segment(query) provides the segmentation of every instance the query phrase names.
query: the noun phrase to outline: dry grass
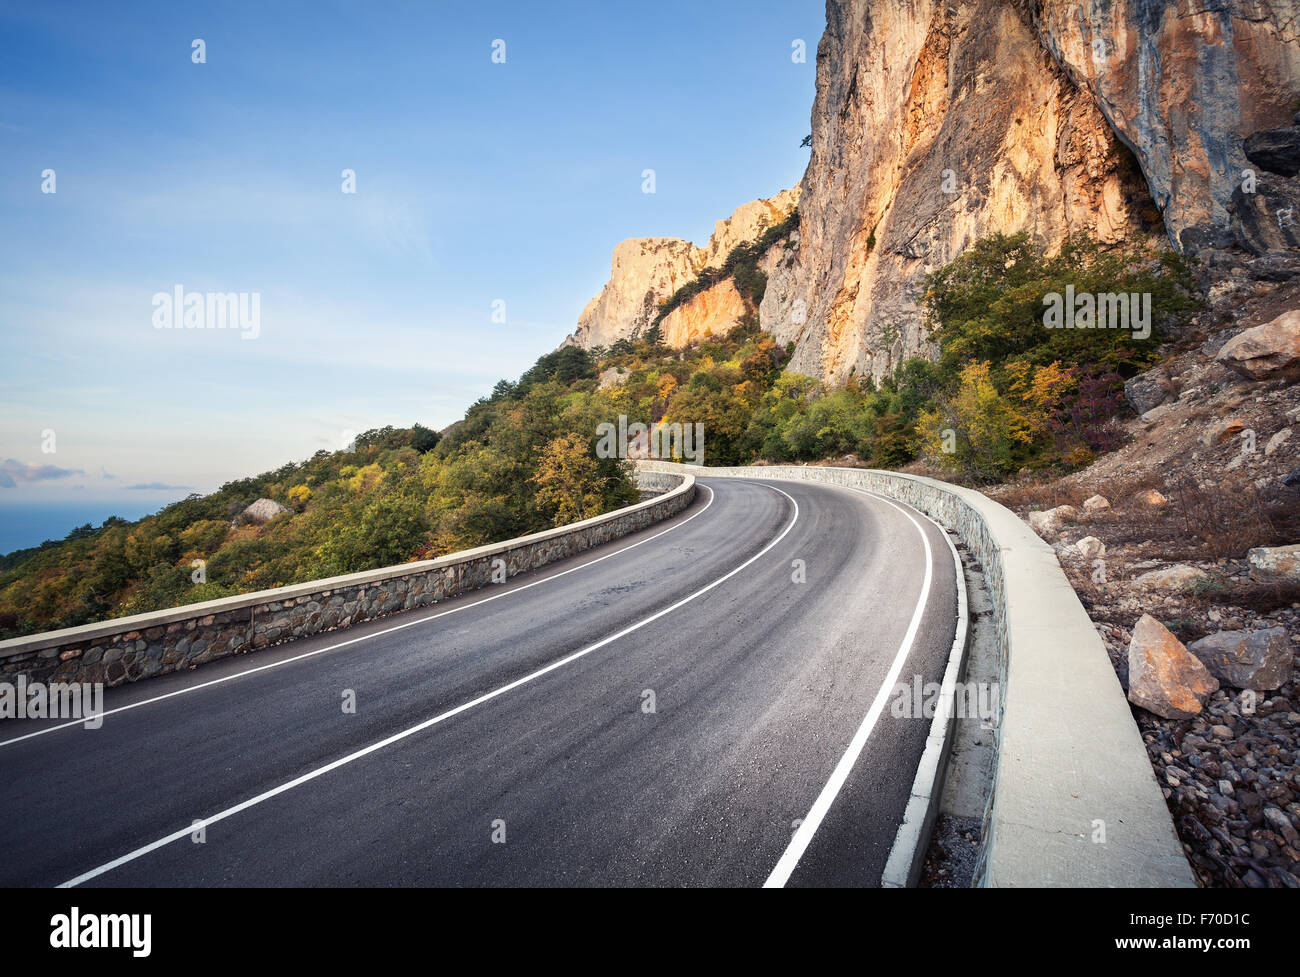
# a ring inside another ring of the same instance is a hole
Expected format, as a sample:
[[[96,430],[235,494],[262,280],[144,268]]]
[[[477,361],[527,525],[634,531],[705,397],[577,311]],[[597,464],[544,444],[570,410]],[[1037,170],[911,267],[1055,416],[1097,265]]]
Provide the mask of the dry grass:
[[[1259,493],[1252,480],[1247,476],[1230,482],[1200,483],[1188,476],[1172,481],[1167,492],[1169,515],[1177,537],[1185,541],[1189,557],[1210,559],[1243,558],[1248,547],[1274,541],[1276,533]]]
[[[1068,504],[1079,508],[1085,499],[1095,494],[1075,484],[1059,480],[1053,481],[1024,484],[1016,483],[1000,487],[995,493],[989,493],[1000,503],[1010,508],[1018,509],[1045,510]]]
[[[1138,501],[1146,492],[1153,490],[1164,493],[1165,480],[1156,470],[1128,475],[1121,475],[1102,481],[1092,483],[1084,490],[1089,494],[1101,494],[1109,500],[1116,509],[1123,508],[1130,499],[1133,505],[1146,505]]]
[[[1117,497],[1133,500],[1122,509],[1111,509],[1106,538],[1107,545],[1154,543],[1156,548],[1142,547],[1150,555],[1172,560],[1201,560],[1242,559],[1250,547],[1283,545],[1300,539],[1300,497],[1265,499],[1248,474],[1211,483],[1200,483],[1188,476],[1178,477],[1162,485],[1158,476],[1149,475],[1136,479],[1132,489],[1157,489],[1169,499],[1166,505],[1150,506],[1141,501],[1135,490],[1117,485]]]
[[[1165,484],[1163,478],[1155,471],[1100,480],[1076,481],[1072,479],[1054,479],[1046,481],[1007,484],[990,491],[991,495],[1004,505],[1014,509],[1046,510],[1061,505],[1071,505],[1079,508],[1087,498],[1101,494],[1117,508],[1125,506],[1127,500],[1136,500],[1142,494],[1151,489],[1164,492]]]
[[[1197,591],[1193,596],[1199,603],[1242,608],[1263,615],[1300,603],[1300,583],[1276,580],[1233,580],[1220,587],[1211,587]]]

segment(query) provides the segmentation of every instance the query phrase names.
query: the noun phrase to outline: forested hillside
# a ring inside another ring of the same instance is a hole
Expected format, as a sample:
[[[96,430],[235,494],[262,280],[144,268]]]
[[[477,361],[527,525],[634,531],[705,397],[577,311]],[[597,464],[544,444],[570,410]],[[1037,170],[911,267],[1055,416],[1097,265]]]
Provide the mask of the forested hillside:
[[[815,461],[848,455],[874,467],[899,467],[919,458],[961,480],[986,483],[1025,468],[1075,470],[1118,444],[1123,380],[1150,366],[1161,338],[1176,330],[1193,308],[1185,266],[1172,254],[1104,250],[1082,239],[1048,257],[1021,235],[983,241],[925,282],[938,360],[909,359],[880,384],[853,376],[838,390],[786,369],[792,349],[779,346],[752,315],[737,329],[684,350],[667,350],[653,327],[642,337],[589,351],[569,345],[544,356],[517,381],[502,381],[441,438],[426,428],[372,430],[358,437],[355,446],[224,485],[209,496],[192,496],[140,521],[79,527],[64,540],[0,557],[0,634],[7,637],[441,555],[599,514],[636,499],[626,462],[597,456],[598,428],[625,415],[630,422],[703,424],[705,464],[726,465],[758,461]],[[1154,330],[1141,340],[1124,331],[1043,330],[1042,296],[1068,279],[1080,290],[1147,292],[1154,296]],[[288,509],[261,525],[243,515],[246,506],[263,497]]]

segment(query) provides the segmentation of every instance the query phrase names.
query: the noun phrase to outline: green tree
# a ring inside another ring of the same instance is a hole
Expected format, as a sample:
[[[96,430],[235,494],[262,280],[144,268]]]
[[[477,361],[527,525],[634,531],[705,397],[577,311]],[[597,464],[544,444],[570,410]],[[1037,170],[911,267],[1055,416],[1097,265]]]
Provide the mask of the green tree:
[[[992,379],[989,362],[981,361],[963,367],[959,387],[954,397],[922,412],[918,423],[920,436],[926,452],[940,466],[975,480],[988,481],[1016,470],[1028,457],[1028,448],[1035,438],[1034,421],[1019,405],[999,391]]]
[[[602,499],[601,487],[598,482],[598,465],[588,441],[576,433],[570,433],[553,439],[538,451],[540,456],[536,472],[530,479],[537,487],[537,502],[544,510],[552,513],[553,524],[557,526],[585,519],[599,512]]]

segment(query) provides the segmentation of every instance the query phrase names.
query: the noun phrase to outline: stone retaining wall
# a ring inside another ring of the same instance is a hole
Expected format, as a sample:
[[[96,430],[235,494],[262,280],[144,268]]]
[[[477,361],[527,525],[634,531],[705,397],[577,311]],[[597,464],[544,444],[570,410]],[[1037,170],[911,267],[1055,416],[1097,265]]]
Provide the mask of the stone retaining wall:
[[[0,681],[14,683],[21,674],[29,681],[102,683],[111,686],[138,680],[386,615],[427,605],[488,584],[503,564],[508,577],[527,572],[645,528],[686,508],[695,497],[695,479],[689,474],[638,474],[638,488],[664,493],[617,511],[563,527],[430,560],[379,569],[12,639],[0,643]]]
[[[739,477],[813,480],[859,488],[905,502],[956,533],[983,567],[996,618],[1002,715],[997,727],[997,770],[985,826],[979,881],[989,886],[1196,886],[1148,758],[1138,728],[1100,637],[1065,576],[1051,548],[1011,511],[976,491],[927,478],[886,471],[809,466],[702,467],[641,461],[638,469],[668,473],[692,472],[699,477]]]
[[[637,486],[643,493],[662,493],[670,491],[680,484],[682,475],[637,469]]]

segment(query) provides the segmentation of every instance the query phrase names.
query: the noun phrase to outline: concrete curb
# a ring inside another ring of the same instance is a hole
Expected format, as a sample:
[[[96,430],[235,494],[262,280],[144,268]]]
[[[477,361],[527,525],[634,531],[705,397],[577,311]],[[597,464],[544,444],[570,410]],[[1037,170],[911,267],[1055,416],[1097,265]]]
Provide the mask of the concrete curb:
[[[954,562],[957,596],[957,616],[956,631],[941,685],[940,695],[928,738],[915,776],[907,805],[881,879],[882,888],[915,888],[921,874],[941,799],[956,726],[955,687],[963,673],[970,632],[965,574],[961,558],[948,532],[934,520],[926,516],[943,534]]]
[[[639,487],[662,493],[624,508],[569,525],[428,560],[387,567],[0,641],[0,680],[11,681],[21,674],[30,680],[101,682],[117,685],[336,628],[418,606],[425,606],[491,582],[499,560],[509,578],[621,537],[676,514],[690,504],[697,490],[691,473],[644,473],[636,475]]]
[[[650,461],[638,463],[643,470],[725,477],[813,480],[859,488],[905,502],[959,535],[985,571],[997,633],[1002,712],[997,725],[995,776],[976,881],[983,886],[1192,887],[1196,885],[1128,703],[1099,635],[1060,567],[1053,550],[1011,511],[976,491],[925,477],[886,471],[809,466],[761,466],[714,468]]]

